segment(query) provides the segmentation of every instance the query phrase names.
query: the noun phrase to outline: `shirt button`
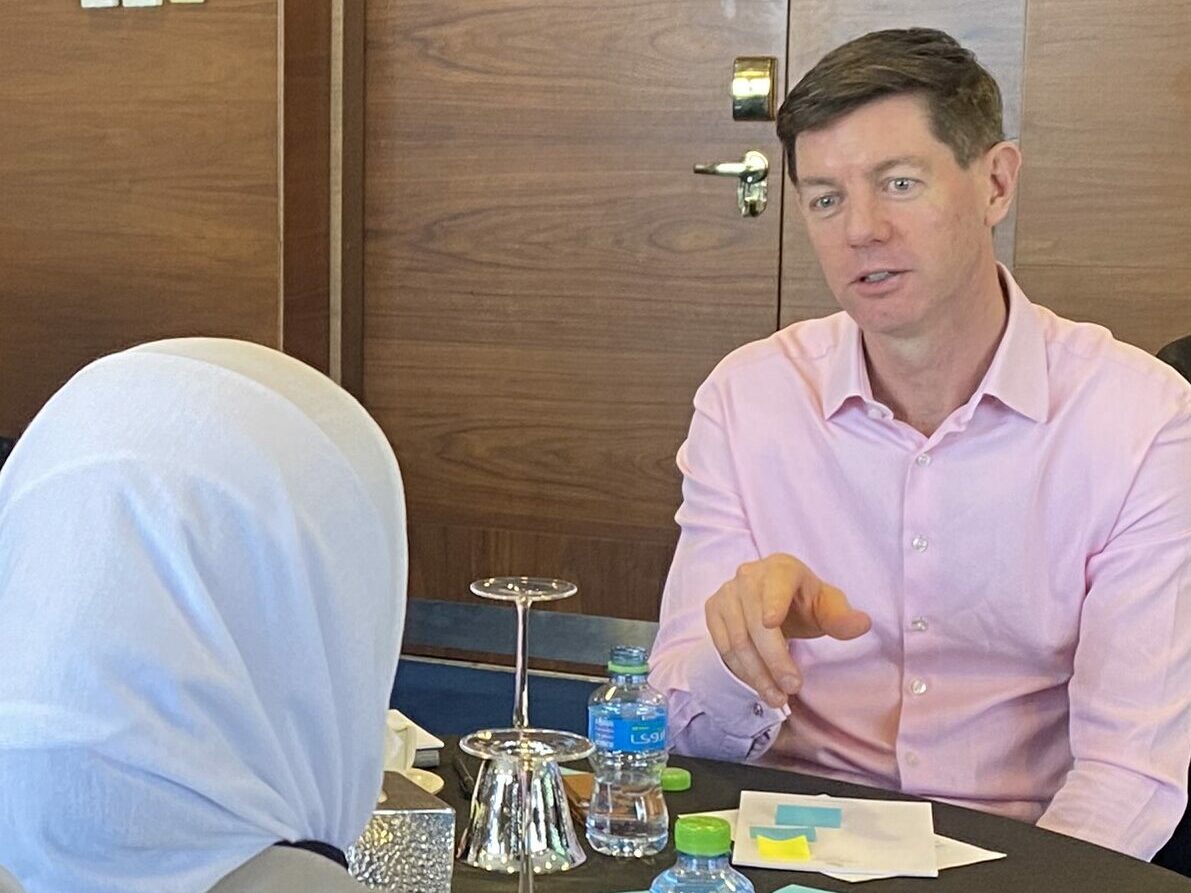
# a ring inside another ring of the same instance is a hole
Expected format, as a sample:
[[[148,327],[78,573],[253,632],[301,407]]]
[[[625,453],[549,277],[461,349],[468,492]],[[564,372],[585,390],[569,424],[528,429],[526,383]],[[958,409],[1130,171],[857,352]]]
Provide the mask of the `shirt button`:
[[[919,763],[919,758],[916,752],[910,751],[905,753],[904,758],[905,764],[911,767],[917,767]]]
[[[754,702],[752,709],[753,715],[759,718],[763,716],[765,712],[763,705],[758,702]]]
[[[927,466],[932,462],[932,457],[926,453],[918,455],[915,461],[918,466],[923,467]]]
[[[919,617],[912,620],[910,626],[913,631],[921,632],[927,631],[929,627],[928,621],[924,618]]]
[[[921,553],[927,549],[928,545],[928,540],[922,536],[915,536],[911,542],[911,545],[914,550]]]
[[[879,419],[883,417],[883,413],[879,408],[875,407],[869,407],[867,410],[867,414],[869,418],[874,419]]]
[[[920,696],[926,693],[929,687],[926,681],[921,679],[915,679],[911,681],[909,688],[911,693],[916,696]]]

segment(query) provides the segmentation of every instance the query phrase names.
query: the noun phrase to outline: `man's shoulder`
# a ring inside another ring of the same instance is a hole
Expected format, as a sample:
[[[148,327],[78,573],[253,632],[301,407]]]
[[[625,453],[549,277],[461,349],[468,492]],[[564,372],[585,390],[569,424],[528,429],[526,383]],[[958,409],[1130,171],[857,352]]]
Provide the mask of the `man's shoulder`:
[[[1140,348],[1117,339],[1110,330],[1098,324],[1075,321],[1059,316],[1046,308],[1034,305],[1042,326],[1047,347],[1047,359],[1052,385],[1068,386],[1072,391],[1095,392],[1107,398],[1125,399],[1141,408],[1185,408],[1191,405],[1191,385],[1173,368]]]
[[[745,344],[733,350],[718,363],[709,377],[710,382],[728,383],[754,377],[785,373],[796,380],[812,373],[843,344],[847,332],[848,318],[841,312],[826,317],[804,320],[789,325],[766,337]]]

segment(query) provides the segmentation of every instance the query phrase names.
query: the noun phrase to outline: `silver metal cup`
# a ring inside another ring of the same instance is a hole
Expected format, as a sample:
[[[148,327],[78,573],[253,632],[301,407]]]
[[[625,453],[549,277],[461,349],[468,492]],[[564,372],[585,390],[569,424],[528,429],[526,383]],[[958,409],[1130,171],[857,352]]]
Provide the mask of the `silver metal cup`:
[[[452,848],[455,824],[455,812],[449,805],[424,791],[399,773],[386,772],[384,776],[384,801],[377,806],[363,834],[347,852],[350,872],[357,881],[369,888],[397,893],[449,893],[453,869]]]

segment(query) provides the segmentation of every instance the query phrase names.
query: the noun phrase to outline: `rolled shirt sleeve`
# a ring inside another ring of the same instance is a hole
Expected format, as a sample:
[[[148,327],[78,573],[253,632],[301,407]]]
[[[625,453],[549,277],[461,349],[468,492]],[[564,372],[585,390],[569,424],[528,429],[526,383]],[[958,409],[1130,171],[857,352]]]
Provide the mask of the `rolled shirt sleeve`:
[[[721,584],[733,578],[740,564],[760,557],[740,504],[727,435],[720,421],[720,397],[710,380],[697,392],[691,429],[677,460],[684,479],[683,502],[676,516],[682,530],[663,596],[659,634],[651,658],[651,683],[670,698],[669,733],[672,747],[680,753],[710,758],[741,761],[761,755],[771,744],[778,726],[789,714],[788,707],[770,708],[725,666],[707,631],[704,609],[707,600]]]

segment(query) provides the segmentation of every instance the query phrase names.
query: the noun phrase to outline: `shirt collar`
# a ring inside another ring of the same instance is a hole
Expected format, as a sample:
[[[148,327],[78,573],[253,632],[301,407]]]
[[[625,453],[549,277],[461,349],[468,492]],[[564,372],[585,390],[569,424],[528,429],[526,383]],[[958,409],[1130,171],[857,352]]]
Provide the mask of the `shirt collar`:
[[[991,396],[1018,413],[1036,422],[1045,422],[1049,415],[1049,386],[1047,348],[1041,322],[1033,306],[1007,269],[998,263],[999,271],[1008,296],[1008,320],[1000,343],[983,381],[974,396],[973,405],[979,403],[981,396]]]
[[[993,397],[1011,409],[1037,422],[1047,421],[1049,405],[1049,389],[1046,346],[1041,324],[1030,302],[1007,269],[998,263],[998,271],[1008,296],[1008,317],[1005,330],[986,375],[969,404],[974,408],[986,396]],[[835,350],[827,357],[822,394],[822,409],[825,420],[834,416],[849,399],[856,398],[869,404],[874,400],[865,362],[860,329],[850,317],[844,314],[842,333]]]
[[[829,419],[836,414],[849,399],[857,398],[867,403],[874,401],[864,357],[860,329],[852,318],[844,312],[842,316],[842,334],[834,350],[827,357],[822,394],[822,408],[824,419]]]

